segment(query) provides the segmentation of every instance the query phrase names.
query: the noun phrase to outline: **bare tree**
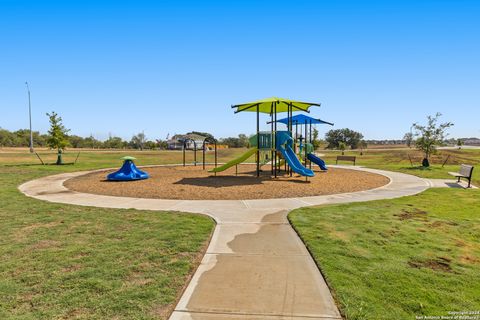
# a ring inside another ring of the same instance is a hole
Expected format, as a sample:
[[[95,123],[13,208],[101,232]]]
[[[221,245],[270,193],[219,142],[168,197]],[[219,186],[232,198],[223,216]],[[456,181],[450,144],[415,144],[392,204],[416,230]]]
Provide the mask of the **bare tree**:
[[[407,145],[410,149],[413,141],[413,133],[409,132],[404,135],[403,140],[405,140],[406,145]]]
[[[130,142],[131,146],[134,148],[139,149],[143,151],[146,138],[145,134],[142,132],[139,133],[133,136]]]

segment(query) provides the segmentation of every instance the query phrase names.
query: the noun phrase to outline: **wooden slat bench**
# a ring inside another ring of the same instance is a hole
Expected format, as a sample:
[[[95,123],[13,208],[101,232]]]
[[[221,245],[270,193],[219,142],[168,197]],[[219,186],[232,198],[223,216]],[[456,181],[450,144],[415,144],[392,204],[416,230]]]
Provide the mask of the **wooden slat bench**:
[[[355,156],[349,156],[339,155],[338,157],[337,155],[336,162],[337,165],[339,160],[344,161],[351,161],[353,162],[353,166],[354,164],[355,166],[356,158]]]
[[[468,187],[466,188],[470,188],[471,184],[471,181],[473,170],[474,167],[469,165],[461,164],[459,172],[447,172],[451,175],[458,178],[457,182],[460,182],[460,178],[464,178],[468,180]]]

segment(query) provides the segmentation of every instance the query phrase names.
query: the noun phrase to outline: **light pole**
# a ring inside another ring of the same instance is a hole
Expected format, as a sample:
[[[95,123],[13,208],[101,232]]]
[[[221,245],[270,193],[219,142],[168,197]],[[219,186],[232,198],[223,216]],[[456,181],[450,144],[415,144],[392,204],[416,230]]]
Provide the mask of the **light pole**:
[[[34,152],[33,145],[33,136],[32,129],[31,112],[31,103],[30,92],[28,82],[25,82],[27,88],[28,94],[29,112],[29,120],[30,138],[30,153],[32,153]]]

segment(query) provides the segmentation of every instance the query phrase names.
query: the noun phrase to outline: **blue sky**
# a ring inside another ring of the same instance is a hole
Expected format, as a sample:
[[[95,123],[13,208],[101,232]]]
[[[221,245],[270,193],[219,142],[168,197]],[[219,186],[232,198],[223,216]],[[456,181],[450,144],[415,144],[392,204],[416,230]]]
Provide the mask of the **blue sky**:
[[[456,124],[450,131],[453,137],[480,136],[480,1],[407,1],[114,1],[26,1],[0,0],[0,126],[11,130],[28,127],[28,109],[25,80],[31,84],[34,129],[44,132],[48,129],[47,111],[57,111],[73,134],[91,135],[103,140],[110,134],[129,139],[133,134],[144,130],[148,138],[153,139],[191,130],[208,131],[217,136],[229,136],[255,131],[255,116],[251,113],[233,115],[230,105],[272,96],[277,96],[322,103],[322,108],[312,109],[313,115],[335,123],[336,128],[347,127],[362,132],[367,139],[401,138],[413,122],[425,120],[426,115],[442,112],[444,121],[452,121]],[[320,127],[321,134],[330,128]]]

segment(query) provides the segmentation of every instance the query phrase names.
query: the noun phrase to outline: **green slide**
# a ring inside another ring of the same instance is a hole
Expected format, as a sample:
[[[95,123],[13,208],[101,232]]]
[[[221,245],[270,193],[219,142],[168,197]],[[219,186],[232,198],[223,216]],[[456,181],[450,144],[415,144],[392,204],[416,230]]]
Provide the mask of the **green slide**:
[[[220,172],[225,170],[231,167],[241,163],[248,159],[250,157],[257,152],[257,148],[255,147],[250,149],[246,152],[246,153],[235,159],[230,161],[223,165],[219,167],[218,167],[208,171],[210,172]]]

